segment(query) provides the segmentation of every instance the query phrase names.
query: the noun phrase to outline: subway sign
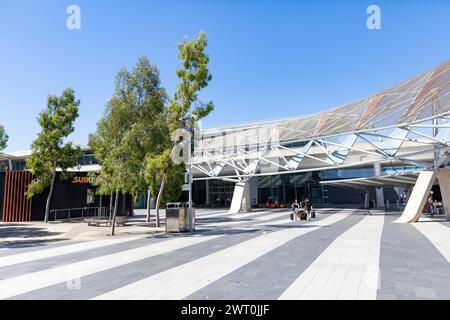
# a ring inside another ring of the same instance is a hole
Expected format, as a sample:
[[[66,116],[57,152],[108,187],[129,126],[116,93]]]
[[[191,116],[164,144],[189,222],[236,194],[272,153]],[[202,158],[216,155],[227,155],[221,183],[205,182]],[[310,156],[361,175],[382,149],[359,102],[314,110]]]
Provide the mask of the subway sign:
[[[84,176],[75,176],[72,181],[73,184],[92,184],[94,181],[94,177]]]

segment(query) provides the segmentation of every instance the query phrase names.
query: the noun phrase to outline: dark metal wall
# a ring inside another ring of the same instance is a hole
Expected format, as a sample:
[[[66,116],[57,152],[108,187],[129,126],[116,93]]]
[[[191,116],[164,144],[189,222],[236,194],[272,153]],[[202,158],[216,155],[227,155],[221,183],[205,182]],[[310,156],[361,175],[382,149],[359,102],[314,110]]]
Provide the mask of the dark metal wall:
[[[91,204],[87,204],[87,194],[89,189],[95,191],[95,187],[88,183],[75,183],[75,178],[82,178],[87,177],[87,173],[78,173],[68,180],[61,180],[58,173],[55,183],[55,186],[50,206],[51,210],[57,210],[73,208],[92,208],[100,207],[100,196],[95,194],[95,202]],[[44,219],[46,201],[49,190],[48,188],[45,192],[33,198],[32,215],[32,220],[35,221]],[[119,194],[118,216],[132,215],[132,196]],[[101,196],[101,206],[109,209],[110,200],[110,196]],[[75,210],[71,212],[71,218],[81,216],[81,210]],[[65,211],[57,213],[57,218],[64,218],[68,217],[68,213]],[[49,217],[50,221],[55,219],[54,213]],[[85,210],[91,214],[95,214],[93,209],[91,211]]]
[[[38,221],[43,220],[45,215],[45,207],[49,189],[47,189],[41,194],[37,195],[30,200],[25,197],[26,188],[32,179],[30,171],[8,171],[0,174],[0,202],[1,218],[3,222]],[[61,180],[58,172],[50,206],[50,210],[80,208],[93,208],[84,210],[84,214],[99,214],[94,208],[100,207],[100,201],[102,207],[109,209],[110,197],[95,195],[95,188],[86,179],[87,173],[78,173],[68,180]],[[133,200],[131,196],[119,194],[118,215],[132,215]],[[91,190],[94,195],[94,203],[87,204],[88,190]],[[82,214],[81,210],[76,210],[71,212],[71,217],[78,217]],[[58,219],[68,217],[66,212],[60,212],[57,217]],[[55,216],[53,213],[49,220],[54,220]],[[80,179],[84,182],[79,183]],[[78,177],[77,181],[74,177]]]

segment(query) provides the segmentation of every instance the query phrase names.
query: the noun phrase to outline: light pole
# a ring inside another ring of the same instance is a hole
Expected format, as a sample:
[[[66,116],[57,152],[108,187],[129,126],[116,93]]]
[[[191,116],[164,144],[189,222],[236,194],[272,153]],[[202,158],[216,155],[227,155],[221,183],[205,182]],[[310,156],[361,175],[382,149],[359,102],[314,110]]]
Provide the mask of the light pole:
[[[189,122],[186,127],[189,132],[188,151],[188,182],[187,180],[188,186],[188,228],[190,233],[194,232],[193,231],[193,215],[192,194],[192,184],[193,180],[192,171],[192,149],[194,141],[194,130],[191,126]],[[184,118],[182,116],[180,119],[180,126],[183,121],[189,120],[196,119],[195,115],[190,115]]]
[[[191,143],[189,146],[189,151],[188,158],[189,156],[188,172],[189,194],[188,207],[189,205],[188,212],[188,220],[189,232],[192,233],[193,231],[193,217],[192,198],[192,166],[191,147]],[[191,137],[192,139],[192,134]]]

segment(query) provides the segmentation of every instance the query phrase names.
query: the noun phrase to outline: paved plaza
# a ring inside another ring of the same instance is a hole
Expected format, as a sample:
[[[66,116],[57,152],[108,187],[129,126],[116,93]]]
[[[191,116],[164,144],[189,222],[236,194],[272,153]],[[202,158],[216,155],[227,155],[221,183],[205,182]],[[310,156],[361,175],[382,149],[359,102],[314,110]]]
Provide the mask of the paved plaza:
[[[393,222],[401,213],[356,209],[326,208],[317,210],[317,218],[310,221],[289,221],[289,209],[258,210],[250,213],[229,215],[225,210],[197,210],[197,231],[194,235],[154,233],[100,238],[87,241],[71,240],[40,242],[35,239],[39,245],[3,246],[0,250],[0,299],[237,299],[450,299],[450,223],[438,218],[432,220],[424,217],[416,224],[398,224]],[[0,233],[8,226],[0,224]]]

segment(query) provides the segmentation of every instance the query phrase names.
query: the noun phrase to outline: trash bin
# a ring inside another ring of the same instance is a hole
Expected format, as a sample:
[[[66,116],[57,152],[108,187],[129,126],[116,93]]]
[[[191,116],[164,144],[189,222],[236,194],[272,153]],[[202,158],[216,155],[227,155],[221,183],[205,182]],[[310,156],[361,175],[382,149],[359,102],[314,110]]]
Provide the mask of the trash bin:
[[[189,207],[187,203],[183,202],[173,202],[171,203],[167,203],[166,208],[166,232],[189,232],[189,224],[188,215]],[[193,230],[195,230],[195,210],[193,207],[192,211],[193,217]]]

